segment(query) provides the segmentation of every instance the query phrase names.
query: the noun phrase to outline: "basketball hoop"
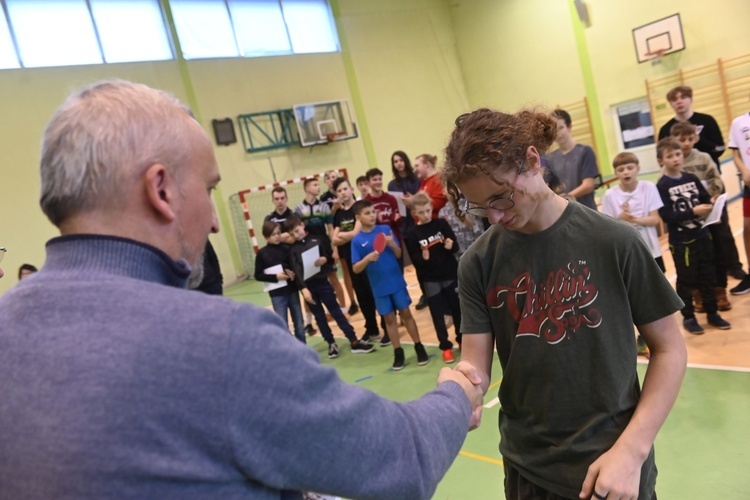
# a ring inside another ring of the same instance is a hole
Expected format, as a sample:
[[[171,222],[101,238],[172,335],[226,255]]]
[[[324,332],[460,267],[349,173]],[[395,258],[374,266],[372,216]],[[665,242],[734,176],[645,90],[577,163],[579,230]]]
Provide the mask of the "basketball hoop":
[[[667,49],[658,49],[653,51],[647,52],[643,54],[651,59],[651,65],[654,66],[662,64],[663,60],[663,56],[666,52]]]

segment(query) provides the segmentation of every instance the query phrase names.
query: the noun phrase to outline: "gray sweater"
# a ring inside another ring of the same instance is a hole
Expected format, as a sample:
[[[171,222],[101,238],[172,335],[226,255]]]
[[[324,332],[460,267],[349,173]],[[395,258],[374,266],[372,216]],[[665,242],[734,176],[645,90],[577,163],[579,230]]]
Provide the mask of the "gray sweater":
[[[83,235],[57,238],[48,242],[45,268],[0,297],[0,499],[101,499],[105,498],[182,499],[295,498],[303,489],[355,498],[429,498],[458,452],[469,426],[470,404],[457,383],[449,382],[414,402],[391,402],[365,389],[344,383],[333,368],[321,366],[316,352],[293,339],[274,312],[184,289],[189,267],[144,244],[119,238]],[[385,423],[387,432],[370,432]]]

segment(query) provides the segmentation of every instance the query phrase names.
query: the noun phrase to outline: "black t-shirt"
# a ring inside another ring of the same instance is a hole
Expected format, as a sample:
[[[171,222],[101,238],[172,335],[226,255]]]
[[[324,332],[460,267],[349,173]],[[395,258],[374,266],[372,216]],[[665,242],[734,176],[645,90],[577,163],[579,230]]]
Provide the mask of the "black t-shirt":
[[[711,115],[696,112],[687,120],[696,126],[699,140],[694,147],[700,151],[708,153],[712,158],[721,172],[719,157],[722,155],[726,148],[721,131],[716,121]],[[659,140],[670,136],[670,128],[678,122],[674,117],[662,126],[659,132]]]
[[[351,206],[349,209],[340,208],[334,216],[333,226],[340,229],[341,232],[348,232],[353,230],[356,222],[355,216]],[[339,258],[351,262],[351,242],[348,242],[338,247]]]
[[[418,224],[405,238],[405,244],[420,280],[428,282],[448,281],[457,279],[458,264],[454,254],[460,249],[455,234],[446,220],[439,218],[432,220],[426,224]],[[454,241],[451,250],[445,249],[444,242],[449,238]],[[423,259],[422,254],[423,248],[429,249],[430,256],[428,261]]]
[[[283,224],[288,218],[294,214],[288,207],[285,212],[279,215],[275,210],[264,218],[264,222],[270,220],[274,222],[279,223],[282,227],[282,232],[284,231]]]
[[[319,199],[321,200],[319,201],[326,203],[333,212],[333,206],[335,198],[336,200],[336,195],[330,191],[327,191],[321,195]]]

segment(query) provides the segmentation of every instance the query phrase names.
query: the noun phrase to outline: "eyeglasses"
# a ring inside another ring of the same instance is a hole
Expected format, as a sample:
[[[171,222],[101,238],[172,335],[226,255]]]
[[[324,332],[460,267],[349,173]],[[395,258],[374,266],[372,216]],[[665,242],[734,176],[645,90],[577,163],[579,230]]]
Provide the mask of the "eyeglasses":
[[[499,211],[505,211],[514,207],[515,203],[514,199],[515,189],[518,179],[520,176],[524,165],[523,161],[518,168],[516,180],[513,184],[511,194],[507,197],[499,196],[494,198],[488,203],[486,207],[479,206],[472,204],[465,198],[462,199],[459,207],[462,212],[478,217],[483,218],[488,217],[488,209]]]
[[[4,256],[7,251],[8,250],[4,247],[0,247],[0,261],[1,263]]]

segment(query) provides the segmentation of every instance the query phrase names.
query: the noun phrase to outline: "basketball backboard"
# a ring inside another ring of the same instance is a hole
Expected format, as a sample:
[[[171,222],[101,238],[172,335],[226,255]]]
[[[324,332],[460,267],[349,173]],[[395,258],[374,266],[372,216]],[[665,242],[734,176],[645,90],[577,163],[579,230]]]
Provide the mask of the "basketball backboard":
[[[294,105],[293,110],[299,134],[300,145],[304,147],[314,146],[320,144],[326,144],[333,140],[337,141],[351,139],[358,137],[357,125],[352,119],[349,103],[345,100],[334,101],[322,102]]]
[[[674,15],[658,20],[632,30],[636,54],[638,62],[641,63],[672,53],[685,49],[685,44],[679,13]]]

